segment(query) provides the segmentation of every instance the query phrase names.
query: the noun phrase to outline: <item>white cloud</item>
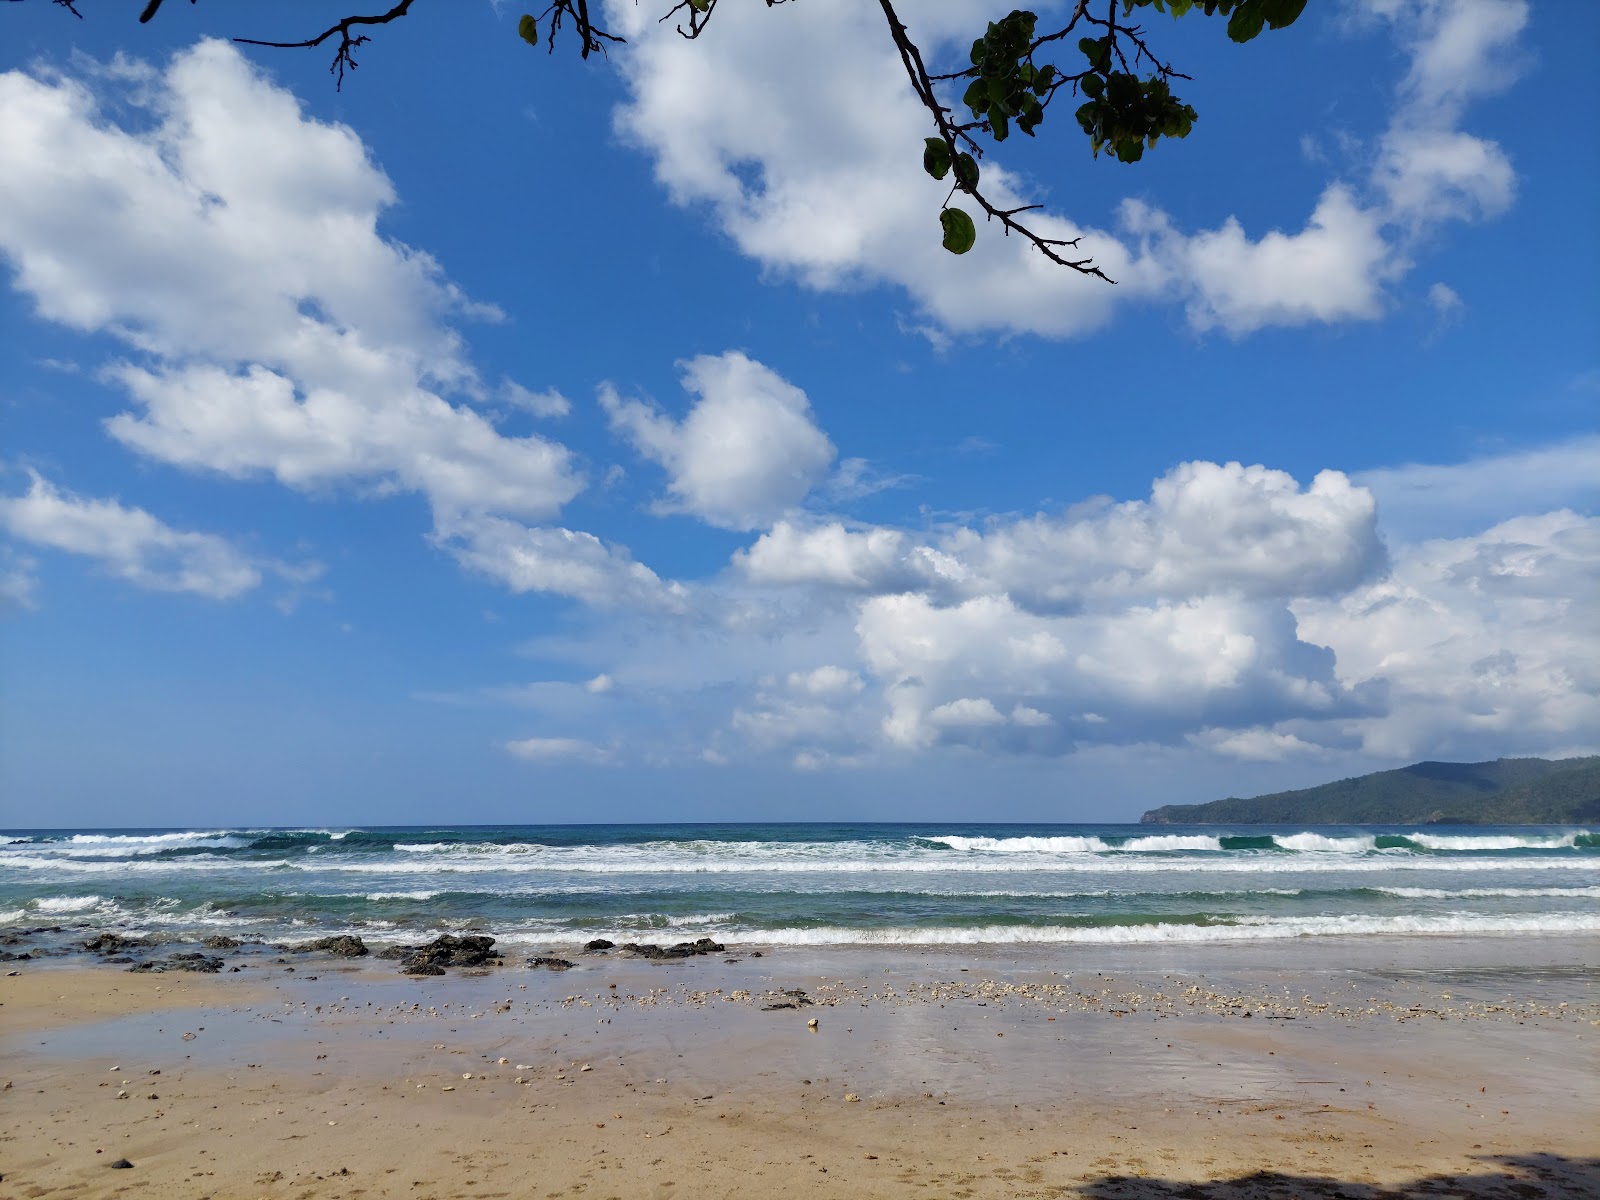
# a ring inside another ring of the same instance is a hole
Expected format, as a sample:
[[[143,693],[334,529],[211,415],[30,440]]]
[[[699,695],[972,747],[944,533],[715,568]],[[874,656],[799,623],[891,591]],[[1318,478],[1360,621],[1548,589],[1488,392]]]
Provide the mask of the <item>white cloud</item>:
[[[598,764],[608,762],[612,756],[610,750],[587,740],[565,737],[531,737],[504,743],[504,749],[515,757],[532,763],[567,763]]]
[[[451,317],[497,318],[494,310],[467,302],[425,253],[381,236],[377,224],[395,192],[351,129],[308,119],[291,93],[274,85],[224,42],[206,41],[176,55],[164,69],[102,73],[96,82],[115,108],[75,80],[11,71],[0,76],[0,250],[16,267],[15,283],[43,317],[85,332],[106,332],[153,361],[113,366],[105,376],[126,388],[139,407],[111,420],[110,432],[135,451],[174,465],[242,477],[264,473],[296,488],[323,488],[347,481],[378,490],[415,489],[445,518],[478,511],[546,519],[583,486],[565,448],[536,437],[503,438],[486,418],[443,398],[447,391],[482,392]],[[537,402],[552,412],[557,405],[548,393]],[[509,392],[534,404],[536,393]]]
[[[613,426],[644,456],[667,470],[670,497],[658,506],[662,511],[687,513],[725,528],[746,529],[766,524],[800,502],[826,472],[835,455],[834,447],[814,422],[806,394],[763,365],[737,352],[697,357],[683,364],[684,388],[697,398],[681,423],[639,400],[624,400],[610,387],[601,388],[600,398]]]
[[[1515,42],[1527,17],[1524,0],[1366,0],[1366,12],[1410,53],[1392,121],[1367,155],[1365,188],[1330,180],[1308,220],[1253,236],[1231,216],[1213,228],[1182,232],[1166,214],[1147,204],[1125,204],[1114,229],[1098,229],[1048,208],[1029,216],[1046,236],[1073,237],[1123,286],[1114,289],[1051,264],[1022,241],[983,225],[974,251],[958,259],[938,247],[936,215],[948,189],[920,171],[920,148],[929,128],[875,7],[846,0],[809,0],[805,5],[721,7],[712,31],[691,45],[629,0],[608,0],[607,15],[631,41],[618,55],[631,95],[616,115],[619,130],[652,157],[657,178],[677,204],[705,206],[740,250],[763,265],[822,291],[888,283],[910,294],[931,337],[991,331],[1074,337],[1104,326],[1118,302],[1182,302],[1193,326],[1241,336],[1264,327],[1374,319],[1384,313],[1386,288],[1410,268],[1415,235],[1445,219],[1482,219],[1502,213],[1514,196],[1514,172],[1497,144],[1456,128],[1469,101],[1503,86],[1514,76]],[[962,63],[975,18],[970,4],[930,0],[916,7],[911,30],[937,71],[945,56]],[[1037,202],[1033,189],[992,160],[983,165],[986,186],[1002,207]]]
[[[860,591],[889,591],[916,586],[921,575],[905,560],[911,546],[905,534],[891,529],[873,527],[855,532],[836,522],[808,528],[788,521],[779,521],[750,547],[734,554],[734,566],[755,584],[813,584]]]
[[[664,761],[764,762],[806,769],[898,763],[951,751],[988,756],[1092,756],[1109,747],[1165,748],[1193,763],[1377,762],[1582,749],[1600,717],[1600,619],[1600,524],[1569,513],[1518,520],[1459,541],[1383,546],[1373,492],[1332,471],[1302,486],[1286,473],[1235,464],[1188,463],[1154,481],[1148,498],[1118,503],[1102,497],[1056,513],[926,531],[785,522],[755,540],[725,576],[682,590],[646,575],[627,614],[601,618],[586,636],[541,639],[528,653],[561,656],[627,683],[605,716],[619,722],[614,754]],[[595,544],[602,569],[569,594],[621,596],[636,563]],[[621,732],[630,719],[650,734]]]
[[[235,374],[216,366],[184,366],[155,372],[123,364],[110,371],[144,407],[141,415],[121,414],[108,421],[108,429],[120,442],[151,457],[197,471],[212,471],[238,479],[266,473],[288,487],[313,491],[345,481],[364,482],[380,491],[404,488],[426,494],[441,522],[463,513],[489,511],[538,518],[553,515],[581,486],[566,449],[540,438],[505,438],[482,416],[468,408],[454,406],[421,387],[360,393],[316,387],[301,394],[292,379],[257,364]]]
[[[681,584],[662,581],[651,569],[633,559],[625,548],[606,544],[592,534],[556,527],[530,527],[504,518],[476,517],[455,521],[443,527],[435,538],[462,566],[499,582],[516,592],[540,592],[569,597],[599,608],[620,607],[674,612],[684,610],[689,593]]]
[[[593,695],[604,694],[614,689],[615,681],[611,674],[601,673],[588,680],[584,685],[584,690]]]
[[[32,610],[37,608],[37,592],[38,582],[36,574],[37,562],[29,556],[20,554],[10,547],[0,546],[0,612],[10,609]]]
[[[1338,678],[1344,686],[1379,685],[1386,695],[1383,713],[1350,725],[1368,752],[1388,758],[1474,756],[1487,745],[1497,753],[1539,753],[1554,745],[1595,745],[1600,724],[1600,527],[1600,519],[1561,511],[1512,519],[1471,537],[1423,542],[1398,553],[1389,577],[1341,597],[1296,602],[1294,608],[1305,636],[1328,645],[1336,656]]]
[[[927,714],[927,722],[938,727],[980,727],[1002,724],[1007,720],[987,697],[961,697],[933,708]]]
[[[813,696],[847,695],[861,692],[864,686],[863,681],[855,672],[833,665],[824,665],[807,672],[796,672],[788,674],[787,683],[791,690]]]
[[[1477,458],[1454,464],[1407,464],[1357,473],[1356,482],[1377,496],[1383,529],[1404,541],[1472,533],[1524,513],[1539,513],[1561,508],[1590,509],[1600,504],[1600,434],[1580,434],[1561,442]]]
[[[1299,640],[1294,620],[1281,605],[1219,596],[1069,615],[1031,614],[1005,595],[983,596],[941,608],[919,593],[872,598],[861,605],[857,625],[862,657],[885,694],[884,736],[892,743],[913,750],[949,740],[952,728],[988,727],[990,748],[1066,753],[1080,743],[1165,740],[1212,725],[1251,725],[1292,715],[1327,716],[1358,710],[1359,702],[1333,677],[1331,653]],[[1106,719],[1086,722],[1086,711]]]
[[[262,566],[220,536],[174,529],[142,509],[126,507],[114,500],[85,498],[59,489],[34,473],[28,490],[24,495],[0,497],[0,522],[15,539],[93,559],[105,572],[147,590],[191,593],[218,600],[232,599],[257,587],[262,581]],[[302,569],[286,568],[287,573],[303,577]],[[31,589],[24,589],[22,599],[31,599]]]
[[[1361,207],[1348,188],[1335,184],[1324,192],[1305,229],[1292,234],[1274,230],[1253,241],[1233,217],[1216,230],[1184,235],[1176,230],[1169,217],[1133,200],[1124,205],[1125,227],[1145,239],[1148,252],[1161,264],[1172,284],[1186,297],[1190,324],[1199,331],[1219,327],[1236,337],[1269,326],[1292,326],[1377,317],[1382,310],[1382,286],[1397,272],[1392,249],[1384,239],[1380,214]]]
[[[1292,733],[1265,727],[1256,727],[1239,730],[1209,729],[1189,737],[1189,742],[1224,757],[1250,762],[1278,762],[1301,757],[1317,758],[1326,756],[1327,752],[1323,747],[1304,740]]]
[[[1459,131],[1402,130],[1393,130],[1383,141],[1373,181],[1387,198],[1389,217],[1414,225],[1433,224],[1447,219],[1480,220],[1500,215],[1510,208],[1515,198],[1516,176],[1508,158],[1497,144]]]
[[[1436,328],[1440,330],[1453,324],[1458,320],[1465,309],[1465,302],[1455,290],[1443,282],[1434,282],[1427,291],[1427,302],[1435,314]]]
[[[1469,102],[1507,87],[1521,67],[1515,44],[1529,16],[1526,0],[1364,0],[1365,8],[1380,18],[1411,52],[1410,70],[1398,90],[1398,103],[1388,128],[1380,139],[1371,182],[1384,199],[1387,218],[1413,233],[1446,219],[1475,220],[1498,216],[1510,207],[1515,195],[1515,171],[1499,144],[1456,129]]]
[[[509,379],[502,382],[501,395],[504,401],[513,407],[543,419],[557,419],[569,415],[572,403],[561,393],[553,388],[535,392]]]
[[[995,522],[983,530],[957,526],[921,544],[908,532],[882,527],[851,530],[836,522],[808,528],[782,521],[734,558],[735,569],[753,582],[768,585],[810,585],[876,593],[923,590],[947,598],[1005,593],[1029,607],[1060,608],[1107,596],[1186,596],[1232,591],[1258,596],[1306,595],[1347,589],[1382,566],[1373,496],[1338,472],[1322,471],[1304,491],[1289,474],[1259,466],[1194,462],[1181,464],[1155,482],[1148,501],[1090,501],[1058,514]]]

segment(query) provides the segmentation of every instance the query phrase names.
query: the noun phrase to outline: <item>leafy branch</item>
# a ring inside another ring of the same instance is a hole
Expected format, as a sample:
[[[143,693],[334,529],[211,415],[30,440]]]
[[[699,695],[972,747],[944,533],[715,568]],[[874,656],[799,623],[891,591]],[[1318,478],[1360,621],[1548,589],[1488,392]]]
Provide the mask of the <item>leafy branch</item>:
[[[1136,9],[1152,9],[1179,19],[1192,11],[1227,18],[1226,35],[1237,44],[1252,40],[1265,29],[1281,29],[1296,21],[1308,0],[1100,0],[1076,0],[1060,27],[1040,33],[1036,13],[1019,9],[994,22],[972,43],[967,67],[944,74],[931,73],[892,0],[878,0],[890,36],[914,93],[932,118],[936,136],[924,139],[923,167],[934,179],[953,181],[939,214],[944,248],[963,255],[976,243],[976,227],[970,215],[953,201],[959,192],[1007,235],[1017,234],[1057,265],[1113,283],[1090,258],[1074,256],[1080,240],[1046,237],[1024,219],[1041,205],[1001,206],[991,201],[980,186],[986,143],[1004,143],[1014,128],[1032,138],[1062,91],[1081,100],[1074,114],[1097,159],[1102,152],[1122,163],[1135,163],[1163,137],[1184,138],[1191,132],[1198,113],[1172,93],[1173,82],[1190,79],[1154,52],[1143,27],[1130,21]],[[588,0],[552,0],[539,15],[523,14],[516,29],[523,40],[538,47],[542,28],[547,51],[553,53],[558,35],[569,25],[576,34],[582,59],[625,41],[592,22]],[[357,69],[354,51],[371,40],[362,30],[385,25],[408,14],[415,0],[400,0],[384,13],[346,16],[316,36],[292,42],[235,37],[237,43],[274,48],[311,48],[338,39],[330,72],[341,89],[346,71]],[[704,34],[721,0],[672,0],[660,22],[674,21],[679,35],[692,41]],[[1066,66],[1046,59],[1075,33],[1081,58]],[[138,20],[150,22],[165,0],[148,0]],[[966,81],[959,102],[946,103],[940,93]],[[52,1],[81,19],[74,0]],[[763,0],[770,9],[791,0]]]

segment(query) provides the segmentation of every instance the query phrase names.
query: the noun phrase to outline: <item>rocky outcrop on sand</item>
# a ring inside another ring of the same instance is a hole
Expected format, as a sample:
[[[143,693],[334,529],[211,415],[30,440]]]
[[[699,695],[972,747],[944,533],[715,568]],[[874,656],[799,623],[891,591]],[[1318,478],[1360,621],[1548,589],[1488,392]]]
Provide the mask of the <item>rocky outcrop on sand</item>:
[[[445,934],[422,946],[394,946],[381,951],[377,957],[388,959],[398,959],[402,973],[410,975],[443,975],[449,967],[477,967],[489,964],[502,965],[502,961],[496,957],[492,949],[496,939],[485,935],[455,935]]]
[[[112,932],[100,934],[82,943],[82,950],[102,955],[121,955],[132,949],[143,949],[155,944],[151,939],[125,936]]]
[[[293,946],[292,949],[303,952],[307,951],[325,953],[336,957],[353,958],[366,956],[371,952],[361,938],[353,935],[336,935]]]
[[[651,944],[627,943],[620,948],[625,955],[649,959],[681,959],[722,952],[726,947],[708,937],[703,937],[693,942],[683,942],[667,947]]]
[[[163,959],[148,959],[135,963],[128,967],[129,971],[139,973],[178,971],[202,973],[217,973],[224,967],[223,958],[210,956],[197,952],[181,952],[172,954]]]

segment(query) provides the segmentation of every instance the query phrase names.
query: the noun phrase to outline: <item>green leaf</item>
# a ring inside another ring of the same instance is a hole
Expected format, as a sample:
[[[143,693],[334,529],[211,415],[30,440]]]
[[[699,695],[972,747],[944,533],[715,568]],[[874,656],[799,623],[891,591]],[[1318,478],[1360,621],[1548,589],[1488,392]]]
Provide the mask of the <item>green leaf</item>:
[[[954,254],[964,254],[970,250],[975,243],[976,231],[971,217],[964,211],[958,208],[946,208],[939,214],[943,233],[942,244],[946,250]]]
[[[530,14],[522,14],[518,24],[518,32],[520,37],[529,44],[537,47],[538,41],[538,31],[536,19]]]
[[[973,81],[964,94],[963,101],[975,115],[981,117],[988,107],[988,90],[986,82],[981,78]]]
[[[970,154],[963,152],[958,155],[954,161],[955,177],[956,184],[964,190],[971,192],[976,188],[980,175],[979,168],[974,158]]]
[[[1281,29],[1293,23],[1302,13],[1306,6],[1307,0],[1265,0],[1262,5],[1267,25],[1273,29]]]
[[[1251,40],[1261,32],[1265,23],[1265,12],[1260,0],[1244,0],[1229,19],[1227,30],[1229,38],[1238,44]]]
[[[992,110],[989,115],[992,135],[996,141],[1005,141],[1009,134],[1009,123],[1006,115]]]
[[[935,179],[943,179],[951,168],[951,158],[949,148],[942,138],[930,137],[925,140],[925,149],[923,159],[923,165],[926,172]]]
[[[1104,80],[1099,75],[1089,74],[1080,81],[1079,86],[1084,94],[1092,98],[1099,98],[1104,92]]]

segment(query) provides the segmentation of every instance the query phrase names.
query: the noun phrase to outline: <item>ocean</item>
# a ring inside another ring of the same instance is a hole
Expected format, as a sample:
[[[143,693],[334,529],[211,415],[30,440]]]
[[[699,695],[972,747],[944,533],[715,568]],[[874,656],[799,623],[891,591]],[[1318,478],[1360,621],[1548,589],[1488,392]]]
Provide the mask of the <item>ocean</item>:
[[[1201,943],[1301,939],[1600,933],[1600,832],[1583,828],[1011,825],[927,822],[895,824],[452,826],[390,828],[16,831],[0,834],[0,933],[46,926],[187,940],[220,933],[275,943],[352,932],[374,946],[462,931],[490,932],[509,948],[562,947],[593,939],[668,943],[704,937],[746,945],[885,946]]]

